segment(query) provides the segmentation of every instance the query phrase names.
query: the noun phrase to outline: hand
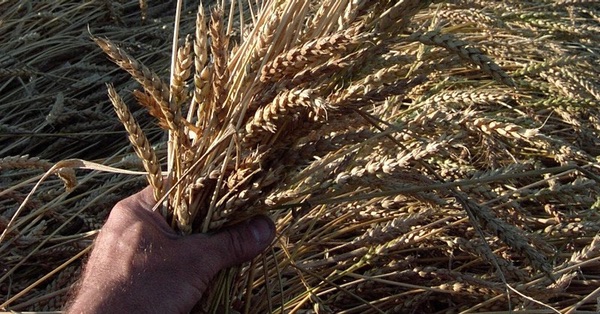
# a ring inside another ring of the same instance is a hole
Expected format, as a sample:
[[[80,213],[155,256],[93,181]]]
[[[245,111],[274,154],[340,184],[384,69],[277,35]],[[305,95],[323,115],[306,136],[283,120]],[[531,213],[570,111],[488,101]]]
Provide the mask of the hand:
[[[68,307],[67,313],[188,313],[201,297],[211,279],[222,269],[248,261],[262,252],[273,241],[275,226],[269,218],[262,216],[255,217],[246,222],[225,229],[211,235],[197,234],[186,236],[179,236],[172,230],[160,214],[150,211],[154,204],[151,188],[146,189],[123,200],[116,204],[96,240],[90,257],[84,270],[81,282],[73,300]]]

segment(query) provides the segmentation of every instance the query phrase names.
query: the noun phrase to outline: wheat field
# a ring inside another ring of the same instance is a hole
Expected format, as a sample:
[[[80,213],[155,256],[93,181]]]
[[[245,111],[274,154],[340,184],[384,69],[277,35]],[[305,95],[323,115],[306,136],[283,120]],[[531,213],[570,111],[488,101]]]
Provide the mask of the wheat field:
[[[163,216],[181,234],[209,232],[262,213],[271,217],[278,228],[273,246],[250,263],[221,272],[196,308],[203,313],[507,313],[598,313],[600,307],[600,1],[580,0],[549,1],[281,0],[180,2],[174,1],[0,1],[0,266],[0,311],[59,311],[66,301],[95,236],[115,202],[150,184]]]

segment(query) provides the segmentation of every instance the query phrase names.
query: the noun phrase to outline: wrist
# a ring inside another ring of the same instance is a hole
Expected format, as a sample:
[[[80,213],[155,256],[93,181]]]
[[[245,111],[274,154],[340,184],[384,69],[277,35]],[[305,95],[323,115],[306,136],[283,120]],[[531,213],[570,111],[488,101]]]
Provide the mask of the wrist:
[[[77,289],[71,301],[66,309],[66,313],[131,313],[131,310],[136,308],[130,304],[135,302],[134,297],[128,291],[125,278],[120,279],[116,275],[116,271],[100,271],[92,265],[88,265],[87,269],[84,272],[81,284]]]
[[[65,310],[65,313],[97,313],[106,312],[105,310],[106,304],[108,299],[112,298],[112,291],[106,291],[96,284],[86,281],[85,285],[81,285],[76,291],[72,299]]]

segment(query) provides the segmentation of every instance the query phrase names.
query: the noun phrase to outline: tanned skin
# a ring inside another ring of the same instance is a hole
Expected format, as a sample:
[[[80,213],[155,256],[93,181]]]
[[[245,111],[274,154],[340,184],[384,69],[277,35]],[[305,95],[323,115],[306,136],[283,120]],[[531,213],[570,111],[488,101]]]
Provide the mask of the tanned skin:
[[[151,188],[147,188],[127,198],[115,205],[108,219],[98,235],[74,297],[67,306],[66,313],[189,313],[205,291],[210,280],[222,269],[249,261],[263,251],[273,240],[275,232],[274,224],[268,217],[260,216],[210,235],[200,234],[181,236],[175,233],[158,213],[151,211],[154,204]]]

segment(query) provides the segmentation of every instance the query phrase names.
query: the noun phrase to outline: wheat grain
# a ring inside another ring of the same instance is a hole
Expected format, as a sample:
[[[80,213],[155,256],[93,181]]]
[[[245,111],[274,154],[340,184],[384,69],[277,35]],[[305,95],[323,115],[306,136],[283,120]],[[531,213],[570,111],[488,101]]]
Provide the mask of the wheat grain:
[[[571,71],[567,68],[563,68],[560,70],[562,74],[578,83],[581,87],[582,87],[597,100],[600,100],[600,89],[595,86],[595,84],[579,76],[575,73]]]
[[[540,76],[546,79],[551,85],[553,87],[565,96],[570,98],[577,99],[583,98],[579,89],[570,78],[566,77],[559,71],[553,69],[549,69],[540,73]]]
[[[293,77],[289,80],[283,80],[278,82],[283,88],[292,88],[295,86],[299,86],[338,74],[349,68],[356,59],[363,58],[366,51],[365,49],[352,53],[338,59],[331,59],[324,63],[306,68],[293,75]]]
[[[175,130],[179,129],[178,121],[175,121],[176,112],[173,112],[169,102],[169,87],[153,72],[108,40],[100,38],[94,37],[94,40],[104,51],[108,55],[113,59],[115,63],[128,72],[141,84],[146,92],[154,98],[154,103],[158,105],[159,110],[164,117],[164,121],[161,121],[171,129]]]
[[[194,75],[194,84],[193,101],[189,109],[187,120],[192,121],[193,114],[196,114],[197,123],[196,126],[201,127],[201,120],[203,109],[207,106],[204,104],[209,92],[210,84],[210,79],[212,75],[208,66],[208,60],[207,29],[203,6],[200,3],[196,17],[196,26],[194,43],[193,47],[194,55],[194,66],[195,70]]]
[[[224,101],[227,94],[227,88],[228,68],[227,63],[229,39],[225,33],[223,22],[223,13],[221,9],[217,9],[212,12],[209,33],[211,37],[211,42],[210,47],[213,58],[213,65],[211,83],[212,81],[212,88],[210,93],[211,97],[209,109],[214,110],[213,118],[217,121],[222,121],[224,120],[227,108],[223,107]]]
[[[310,162],[313,158],[322,156],[327,153],[350,145],[359,143],[373,137],[375,133],[367,128],[362,128],[354,130],[350,128],[343,132],[338,132],[338,127],[332,127],[331,124],[327,124],[312,135],[317,137],[315,138],[305,137],[298,141],[297,145],[298,149],[289,154],[297,154],[297,160],[300,162],[305,161]],[[326,133],[329,128],[333,129],[334,131],[328,134]]]
[[[424,211],[419,213],[400,216],[386,222],[379,223],[365,231],[365,233],[357,237],[355,237],[349,245],[354,248],[361,247],[367,245],[374,245],[389,241],[405,233],[409,232],[412,226],[420,224],[431,215],[434,211]]]
[[[496,64],[478,49],[466,42],[456,38],[449,34],[441,34],[437,31],[426,32],[428,33],[416,32],[409,37],[424,44],[431,45],[436,45],[447,49],[458,54],[461,58],[478,66],[483,71],[491,76],[496,80],[508,86],[513,86],[515,85],[511,77]]]
[[[0,77],[5,77],[3,78],[10,77],[30,77],[35,75],[36,74],[32,71],[28,69],[16,68],[0,68]]]
[[[428,6],[433,1],[402,0],[394,3],[393,6],[388,9],[378,17],[377,28],[382,32],[388,31],[392,29],[399,31],[406,27],[408,23],[418,10]]]
[[[264,132],[274,133],[287,121],[303,113],[308,114],[312,112],[316,119],[325,110],[323,100],[316,96],[314,90],[296,89],[295,90],[285,91],[281,93],[268,105],[256,111],[253,118],[247,122],[245,128],[246,134],[243,138],[244,142],[249,143],[250,147],[254,143],[258,142]]]
[[[483,12],[474,8],[467,9],[449,10],[447,9],[439,11],[439,15],[447,19],[450,23],[454,24],[458,24],[471,23],[476,25],[487,29],[496,28],[502,28],[507,26],[502,20],[495,16],[486,12]]]
[[[192,48],[191,36],[187,36],[183,45],[179,47],[177,54],[175,70],[171,87],[170,94],[174,98],[172,100],[177,108],[176,110],[182,110],[179,108],[181,104],[187,100],[188,96],[187,90],[184,82],[191,76],[191,67],[194,61],[190,53]]]
[[[72,111],[68,109],[64,109],[62,113],[58,114],[54,113],[49,113],[52,117],[53,123],[53,127],[58,127],[65,126],[71,123],[84,122],[89,122],[90,120],[103,121],[107,121],[111,120],[107,114],[89,109],[80,110],[76,111]],[[79,105],[79,102],[72,102],[67,99],[63,99],[62,103],[67,106],[72,104]]]
[[[494,91],[490,90],[484,91],[458,90],[454,90],[452,91],[436,93],[433,97],[426,99],[423,103],[423,105],[434,105],[438,106],[456,103],[468,107],[479,105],[495,105],[509,102],[512,98],[511,95],[501,91]]]
[[[570,6],[574,6],[585,5],[596,3],[596,1],[594,0],[558,0],[555,5],[560,6],[566,5]]]
[[[146,21],[148,17],[148,4],[146,0],[139,0],[139,5],[141,14],[141,18],[142,22]]]
[[[259,31],[257,35],[255,47],[251,51],[253,52],[247,62],[250,67],[250,73],[254,73],[258,71],[264,61],[262,60],[266,55],[269,48],[272,43],[274,34],[278,25],[281,20],[280,12],[273,12],[269,17],[266,23],[261,26]]]
[[[304,69],[322,62],[335,56],[341,55],[352,48],[360,39],[356,36],[358,29],[352,28],[343,32],[337,33],[310,41],[300,46],[291,49],[277,56],[270,62],[263,67],[260,80],[264,83],[277,81],[286,78],[292,77]]]
[[[163,188],[163,183],[162,172],[155,153],[137,122],[133,118],[129,110],[112,85],[107,85],[109,97],[119,118],[128,132],[129,139],[138,155],[142,160],[147,173],[148,182],[153,186],[153,193],[155,200],[159,200],[164,193]]]
[[[326,101],[333,110],[341,110],[356,109],[374,102],[384,101],[387,97],[403,95],[409,91],[414,86],[423,82],[426,78],[422,76],[418,76],[411,79],[400,79],[391,84],[381,85],[377,89],[371,90],[365,93],[364,88],[361,84],[354,84],[346,89],[329,95],[327,101]]]
[[[48,161],[44,160],[40,160],[39,158],[35,157],[30,157],[26,155],[24,156],[11,156],[5,157],[0,160],[0,170],[22,169],[35,168],[40,169],[44,171],[48,171],[52,167],[52,163]]]
[[[487,118],[477,118],[470,122],[473,126],[478,128],[485,133],[490,134],[496,133],[507,137],[511,137],[515,139],[526,140],[533,140],[539,133],[537,129],[527,129],[512,123],[500,122]]]
[[[526,75],[531,75],[539,73],[545,69],[564,66],[568,64],[577,62],[582,60],[575,56],[562,56],[560,57],[541,62],[530,62],[524,65],[523,68],[513,72],[512,74],[515,76]]]
[[[168,129],[168,127],[165,116],[164,116],[163,112],[157,104],[152,95],[142,91],[138,90],[134,90],[132,93],[138,104],[147,109],[149,114],[157,119],[159,126],[164,129]]]
[[[466,203],[464,204],[479,221],[483,227],[498,237],[516,251],[526,257],[536,270],[542,271],[548,275],[551,273],[546,257],[532,247],[518,229],[510,225],[495,217],[490,209],[483,206],[481,206],[470,200],[466,200]]]

